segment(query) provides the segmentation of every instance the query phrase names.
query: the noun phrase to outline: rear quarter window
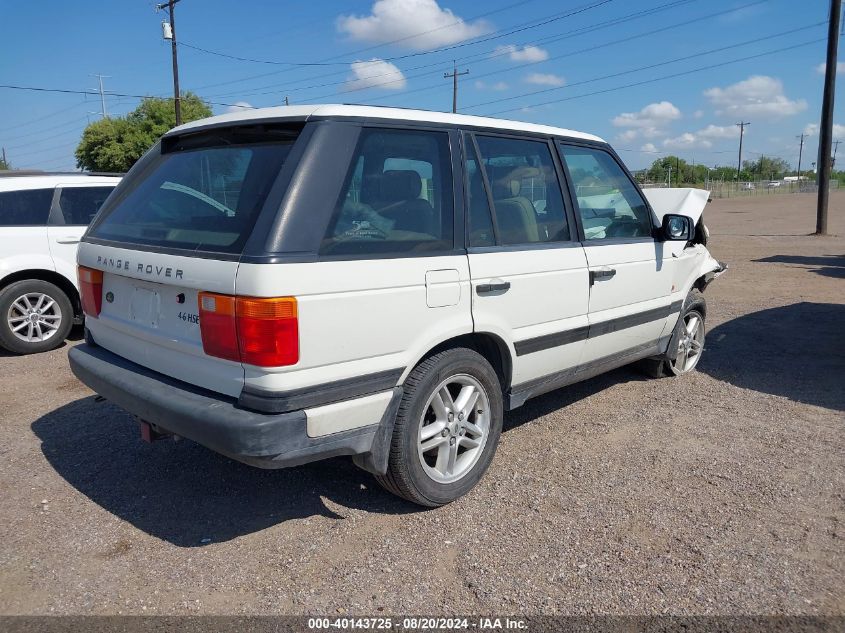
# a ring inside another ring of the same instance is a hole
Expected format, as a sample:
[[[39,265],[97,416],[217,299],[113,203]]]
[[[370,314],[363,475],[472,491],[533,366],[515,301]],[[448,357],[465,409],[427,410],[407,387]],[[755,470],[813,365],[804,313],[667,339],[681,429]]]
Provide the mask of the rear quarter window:
[[[90,235],[103,240],[171,248],[239,254],[250,234],[260,211],[296,138],[296,131],[236,128],[177,139],[164,139],[162,153],[133,180],[115,203],[104,210],[103,216],[92,228]]]
[[[59,197],[59,205],[64,225],[88,225],[111,192],[113,187],[63,187]]]
[[[0,192],[0,226],[42,226],[46,225],[54,192],[54,188],[46,188],[42,189],[34,189]]]

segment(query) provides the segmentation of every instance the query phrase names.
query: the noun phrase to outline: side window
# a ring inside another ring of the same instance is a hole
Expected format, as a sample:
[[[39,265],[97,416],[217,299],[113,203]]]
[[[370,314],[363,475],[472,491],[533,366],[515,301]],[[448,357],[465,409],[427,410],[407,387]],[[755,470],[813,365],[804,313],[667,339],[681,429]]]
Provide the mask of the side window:
[[[377,129],[365,129],[362,133],[340,197],[320,249],[321,254],[366,254],[445,251],[453,249],[453,189],[448,134],[441,132]]]
[[[0,226],[41,226],[46,225],[51,205],[54,189],[36,189],[0,192]]]
[[[560,150],[569,172],[573,191],[576,195],[578,208],[587,240],[596,240],[616,238],[634,238],[651,237],[653,230],[651,214],[641,195],[621,168],[611,155],[601,150],[574,146],[560,145]]]
[[[570,236],[561,191],[549,146],[546,142],[483,136],[476,136],[482,162],[491,188],[499,243],[503,245],[512,245],[564,241],[570,240]]]
[[[59,204],[65,225],[88,225],[112,190],[112,187],[68,187],[62,189],[59,198]]]

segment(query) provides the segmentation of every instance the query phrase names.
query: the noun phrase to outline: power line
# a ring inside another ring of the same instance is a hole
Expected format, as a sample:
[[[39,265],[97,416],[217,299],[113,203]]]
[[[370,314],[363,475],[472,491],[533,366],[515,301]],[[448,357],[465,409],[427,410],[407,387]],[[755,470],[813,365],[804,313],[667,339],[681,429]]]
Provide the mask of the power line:
[[[624,89],[644,85],[688,75],[767,56],[781,52],[792,50],[824,41],[824,37],[805,42],[757,54],[700,67],[695,69],[670,74],[654,78],[626,84],[579,95],[532,104],[527,107],[537,107],[613,92]],[[485,116],[494,116],[519,110],[527,106],[519,106],[513,108],[489,113]],[[588,83],[597,79],[579,83]],[[629,73],[617,73],[617,75]],[[577,84],[570,84],[570,87]]]
[[[38,92],[45,92],[67,94],[98,95],[100,92],[88,90],[79,90],[25,86],[10,84],[0,84],[0,89],[8,89]],[[144,95],[114,92],[110,92],[109,96],[124,97],[138,99],[161,98],[150,95]],[[251,107],[246,107],[241,104],[209,101],[205,101],[210,104],[229,107],[234,106],[247,109],[254,109]]]
[[[620,43],[622,43],[657,33],[666,30],[686,26],[696,22],[721,16],[749,6],[762,3],[758,1],[728,10],[714,13],[690,20],[686,20],[669,26],[592,46],[550,57],[544,60],[533,62],[528,62],[507,68],[474,75],[477,79],[481,79],[490,76],[498,76],[504,73],[539,64],[593,51]],[[390,95],[381,95],[368,101],[380,101],[403,96],[432,89],[439,89],[440,83],[398,92]],[[650,10],[639,15],[633,14],[623,17],[623,21],[629,21],[630,16],[644,17],[651,14],[655,11]],[[616,19],[599,25],[600,27],[616,25],[620,21]],[[485,56],[485,61],[508,53],[508,52]],[[661,6],[668,8],[673,8],[679,4],[685,4],[686,2],[680,3],[676,2]],[[408,76],[407,80],[431,74],[438,71],[423,74]],[[329,95],[312,98],[306,101],[317,101]],[[378,84],[379,87],[393,82],[394,80]],[[586,31],[587,32],[598,30],[595,26]],[[568,33],[576,32],[584,29],[577,29]],[[559,40],[563,37],[555,37]],[[464,59],[472,59],[472,56]]]
[[[775,38],[820,26],[824,22],[818,22],[809,25],[757,38],[680,57],[608,75],[567,85],[544,89],[470,105],[466,109],[471,109],[487,105],[509,101],[539,94],[543,94],[598,81],[662,66],[736,48]]]

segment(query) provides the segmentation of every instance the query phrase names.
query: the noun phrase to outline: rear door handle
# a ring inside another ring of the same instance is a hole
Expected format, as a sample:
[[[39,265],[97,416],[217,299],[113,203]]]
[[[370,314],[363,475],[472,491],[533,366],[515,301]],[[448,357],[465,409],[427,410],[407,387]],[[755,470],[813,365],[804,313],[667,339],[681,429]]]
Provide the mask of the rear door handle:
[[[617,270],[609,268],[601,268],[603,269],[589,270],[590,282],[591,287],[596,281],[606,280],[610,279],[615,276]]]
[[[502,282],[498,283],[479,284],[476,288],[476,291],[478,295],[507,292],[511,286],[510,282]]]

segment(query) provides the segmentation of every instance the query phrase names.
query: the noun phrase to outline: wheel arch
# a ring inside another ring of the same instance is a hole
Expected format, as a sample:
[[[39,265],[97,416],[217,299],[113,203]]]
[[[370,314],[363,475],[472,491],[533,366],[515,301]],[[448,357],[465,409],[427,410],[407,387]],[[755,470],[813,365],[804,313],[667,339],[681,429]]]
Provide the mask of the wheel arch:
[[[41,269],[29,269],[16,271],[5,276],[0,281],[0,290],[1,290],[16,282],[35,279],[54,284],[62,290],[67,296],[71,303],[74,313],[74,321],[81,319],[83,315],[80,296],[74,284],[65,276],[53,270]]]
[[[511,353],[507,344],[501,337],[489,332],[473,332],[452,337],[441,342],[429,349],[411,365],[412,369],[429,357],[440,352],[450,349],[464,347],[474,350],[485,358],[494,369],[498,377],[504,394],[511,385],[513,366]]]

